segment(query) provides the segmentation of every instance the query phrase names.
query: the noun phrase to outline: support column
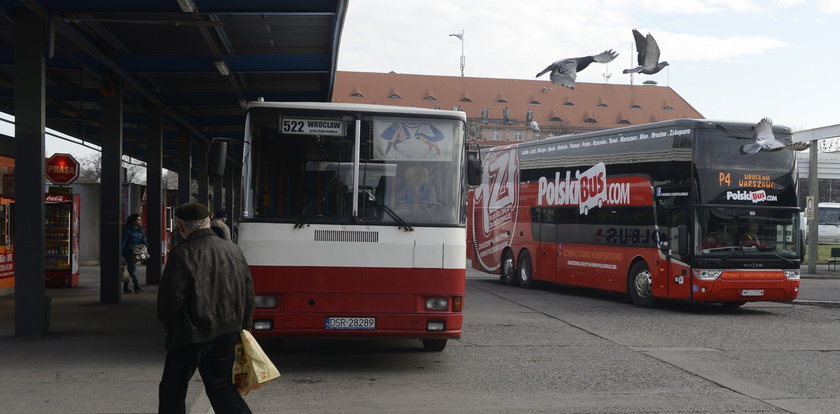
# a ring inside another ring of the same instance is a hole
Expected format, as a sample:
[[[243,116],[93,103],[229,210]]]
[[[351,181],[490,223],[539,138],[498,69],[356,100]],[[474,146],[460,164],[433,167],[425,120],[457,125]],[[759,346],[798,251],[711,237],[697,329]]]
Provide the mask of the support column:
[[[191,202],[191,180],[192,182],[191,171],[192,158],[191,149],[191,138],[188,131],[186,129],[182,129],[180,135],[181,145],[181,153],[178,172],[178,205],[185,204]]]
[[[161,260],[162,256],[163,224],[162,211],[163,207],[162,184],[162,166],[163,148],[162,125],[162,113],[160,109],[154,108],[148,112],[147,131],[147,145],[148,149],[147,172],[147,215],[146,220],[148,233],[147,238],[149,242],[149,252],[151,257],[146,266],[146,283],[150,285],[157,285],[160,281],[162,266]]]
[[[224,202],[222,181],[222,177],[218,176],[213,176],[211,182],[212,180],[213,192],[213,201],[211,209],[211,214],[220,209],[224,209]]]
[[[208,151],[206,143],[201,143],[199,146],[197,165],[195,169],[195,172],[198,183],[198,202],[203,204],[209,207],[209,186],[207,170],[208,157],[207,155]]]
[[[103,97],[101,163],[101,207],[100,238],[100,303],[105,304],[120,303],[121,287],[120,261],[121,257],[121,231],[124,223],[121,216],[122,172],[122,128],[123,112],[122,85],[120,80],[114,73],[106,72],[103,76]]]
[[[45,178],[45,65],[44,50],[46,23],[29,10],[22,10],[14,15],[16,43],[14,50],[15,57],[14,80],[15,129],[16,187],[15,224],[17,229],[15,243],[15,335],[19,337],[33,337],[46,335],[49,331],[50,307],[45,288],[45,203],[44,198]]]
[[[242,190],[242,169],[239,167],[232,168],[234,175],[233,186],[234,200],[233,204],[231,220],[237,221],[240,217],[241,211],[243,207],[241,204],[243,199]]]
[[[814,196],[814,219],[808,221],[808,227],[809,242],[808,249],[808,273],[817,273],[818,247],[819,215],[818,207],[820,198],[819,197],[818,157],[818,140],[813,140],[811,144],[809,156],[809,196]]]
[[[228,222],[232,226],[234,217],[233,202],[234,195],[233,188],[233,182],[235,178],[234,171],[235,167],[233,165],[229,165],[225,170],[224,191],[224,208],[227,213],[229,217]]]

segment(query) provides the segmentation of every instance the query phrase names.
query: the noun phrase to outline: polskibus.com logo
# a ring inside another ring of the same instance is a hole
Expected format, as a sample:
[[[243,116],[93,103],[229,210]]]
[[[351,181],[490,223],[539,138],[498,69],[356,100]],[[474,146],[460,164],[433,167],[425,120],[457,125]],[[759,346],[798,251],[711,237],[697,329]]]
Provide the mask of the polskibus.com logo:
[[[773,202],[777,201],[777,195],[769,195],[763,190],[758,191],[727,191],[726,196],[726,201],[751,201],[754,203],[765,202]]]
[[[630,200],[630,183],[607,183],[605,163],[598,163],[582,173],[578,171],[574,172],[576,180],[572,181],[571,176],[571,171],[566,171],[564,181],[560,177],[560,172],[556,172],[553,181],[549,181],[546,177],[539,177],[537,205],[554,205],[558,206],[567,205],[578,205],[580,214],[588,215],[590,209],[608,204],[616,205],[629,204]]]

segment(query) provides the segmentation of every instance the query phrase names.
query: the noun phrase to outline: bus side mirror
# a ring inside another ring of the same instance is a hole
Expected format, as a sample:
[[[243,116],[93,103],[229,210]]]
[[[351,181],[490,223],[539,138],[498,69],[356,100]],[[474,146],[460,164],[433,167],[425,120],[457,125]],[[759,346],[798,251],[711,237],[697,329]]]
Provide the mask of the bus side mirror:
[[[227,149],[228,143],[222,139],[214,139],[212,142],[208,159],[208,166],[207,175],[218,177],[224,176],[227,158]]]
[[[467,153],[467,181],[469,185],[476,186],[481,184],[482,172],[482,168],[479,149],[468,148]]]
[[[678,228],[678,247],[679,253],[684,255],[689,253],[689,243],[688,226],[684,225],[680,225]]]

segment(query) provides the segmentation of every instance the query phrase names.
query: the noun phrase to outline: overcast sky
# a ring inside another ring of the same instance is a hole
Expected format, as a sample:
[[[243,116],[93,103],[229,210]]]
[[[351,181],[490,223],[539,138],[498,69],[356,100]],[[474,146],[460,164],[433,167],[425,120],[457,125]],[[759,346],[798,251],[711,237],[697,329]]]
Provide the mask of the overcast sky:
[[[631,54],[632,28],[654,35],[665,59],[671,66],[654,76],[636,76],[636,84],[649,79],[671,87],[708,119],[756,121],[764,117],[797,130],[840,124],[840,80],[835,73],[840,66],[840,0],[551,0],[350,0],[340,46],[338,69],[344,71],[394,72],[433,75],[459,76],[460,41],[448,34],[465,31],[466,76],[529,79],[556,59],[596,54],[611,48],[621,55],[609,65],[593,64],[578,75],[578,82],[604,82],[608,72],[610,83],[630,84],[630,77],[620,71],[635,65],[635,56]],[[65,152],[75,148],[49,138],[46,153]],[[76,148],[83,155],[91,151]]]
[[[621,71],[636,64],[631,51],[633,27],[656,38],[664,59],[672,65],[655,76],[636,75],[636,84],[648,79],[670,86],[707,118],[755,122],[764,117],[797,130],[840,124],[840,80],[835,76],[840,63],[840,0],[589,0],[583,1],[439,0],[350,0],[340,47],[338,70],[459,76],[460,40],[447,35],[465,30],[466,76],[479,77],[530,79],[550,63],[561,58],[593,55],[612,48],[621,55],[609,65],[593,64],[578,75],[577,82],[605,82],[604,73],[610,73],[609,83],[630,84],[630,77]]]

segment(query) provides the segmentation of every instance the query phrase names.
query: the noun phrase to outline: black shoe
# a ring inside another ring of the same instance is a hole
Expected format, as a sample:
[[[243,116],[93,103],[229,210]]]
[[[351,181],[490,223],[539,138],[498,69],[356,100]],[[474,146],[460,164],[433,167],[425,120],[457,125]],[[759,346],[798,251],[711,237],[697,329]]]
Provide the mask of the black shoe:
[[[124,288],[123,291],[123,293],[131,293],[133,292],[129,289],[128,288]]]
[[[138,287],[134,289],[134,293],[139,293],[144,291],[144,289],[140,287]]]

